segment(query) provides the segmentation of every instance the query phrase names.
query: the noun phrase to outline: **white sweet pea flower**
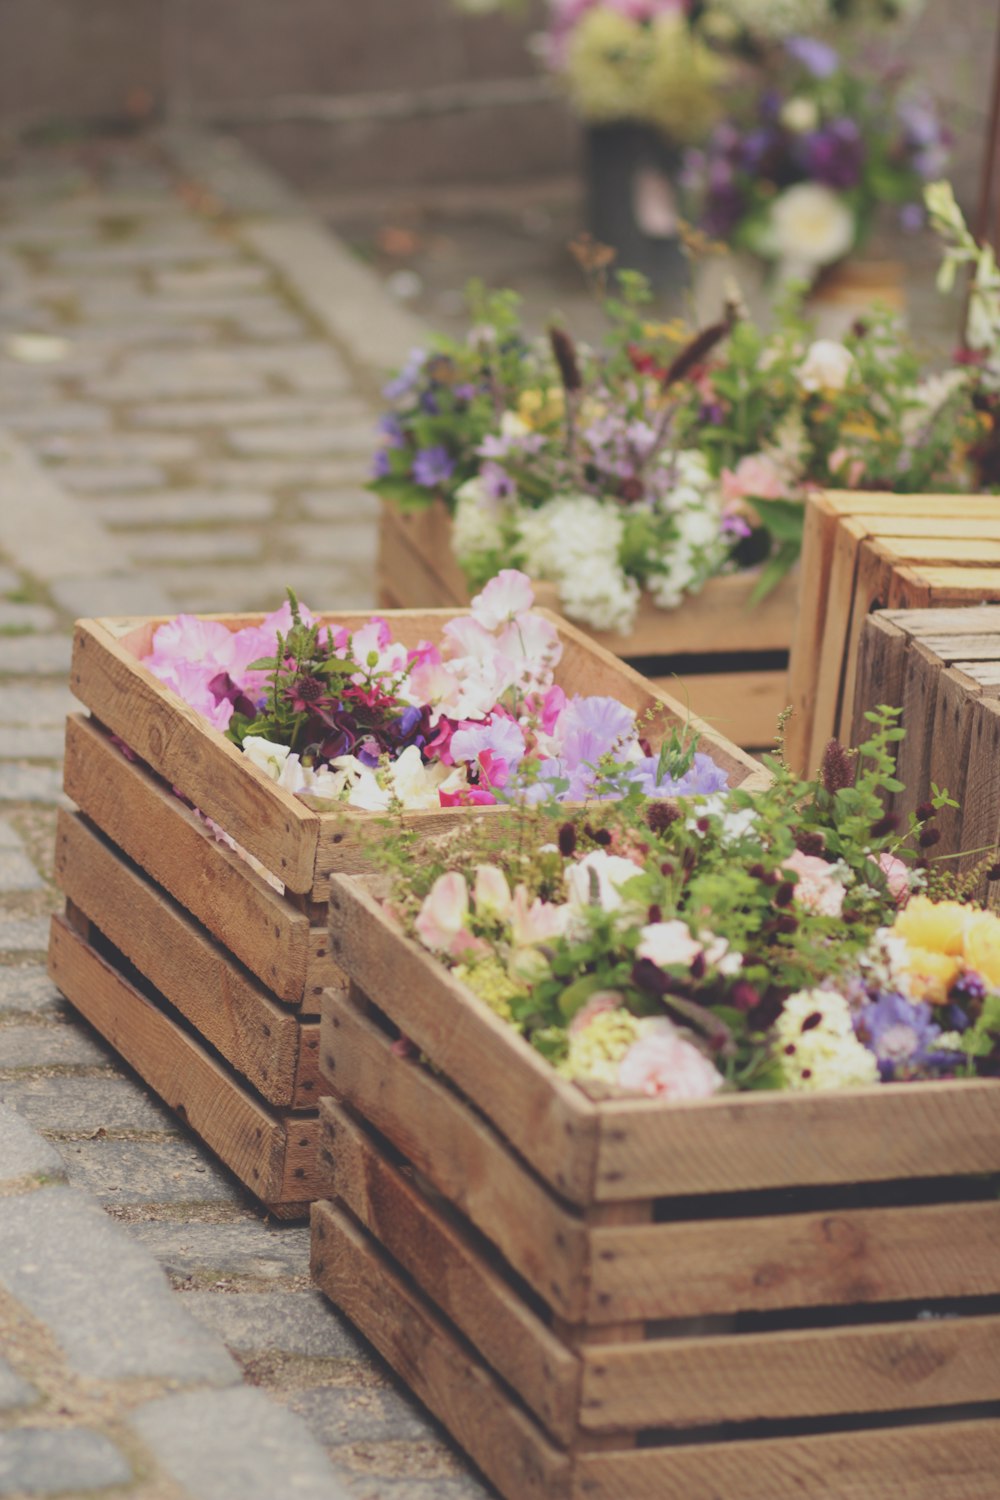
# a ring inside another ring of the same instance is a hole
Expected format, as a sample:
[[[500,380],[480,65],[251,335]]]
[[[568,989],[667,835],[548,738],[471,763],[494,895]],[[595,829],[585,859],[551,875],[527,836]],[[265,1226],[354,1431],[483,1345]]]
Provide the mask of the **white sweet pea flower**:
[[[702,943],[693,937],[686,923],[678,919],[650,924],[642,929],[636,953],[639,958],[644,958],[661,968],[674,967],[688,968],[703,952]]]
[[[473,618],[490,632],[531,610],[534,603],[534,593],[528,576],[516,569],[504,569],[488,582],[479,594],[472,599],[470,608]]]
[[[385,811],[389,806],[391,799],[389,790],[381,785],[374,771],[352,755],[338,757],[330,763],[334,772],[342,772],[344,776],[342,797],[346,791],[346,801],[352,806],[371,811]]]
[[[803,390],[813,393],[821,391],[840,391],[845,388],[854,367],[854,356],[844,345],[834,340],[820,338],[811,345],[798,371],[798,383]]]
[[[575,915],[580,915],[595,904],[608,912],[618,910],[623,906],[621,887],[641,873],[635,863],[620,856],[611,855],[598,848],[565,870],[568,904]]]
[[[243,752],[251,762],[278,784],[294,794],[308,789],[310,779],[297,754],[288,747],[259,736],[247,736],[243,742]]]
[[[439,789],[451,774],[451,768],[439,762],[429,766],[424,764],[418,746],[408,746],[390,768],[391,790],[407,810],[432,810],[440,807]]]

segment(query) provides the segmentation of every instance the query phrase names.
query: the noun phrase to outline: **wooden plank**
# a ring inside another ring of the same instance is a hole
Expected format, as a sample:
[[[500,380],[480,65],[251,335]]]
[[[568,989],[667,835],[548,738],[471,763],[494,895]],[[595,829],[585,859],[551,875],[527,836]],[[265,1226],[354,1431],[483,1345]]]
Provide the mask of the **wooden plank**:
[[[376,1243],[339,1208],[324,1202],[313,1209],[312,1273],[319,1286],[354,1323],[416,1395],[439,1418],[483,1472],[509,1500],[568,1500],[570,1468],[568,1459],[546,1440],[539,1427],[513,1403],[476,1355],[465,1346],[419,1292],[404,1280]]]
[[[160,1011],[66,924],[61,916],[52,917],[48,967],[49,975],[65,996],[125,1060],[253,1192],[266,1201],[279,1200],[287,1134],[280,1120],[249,1094],[208,1052]]]
[[[969,604],[995,602],[1000,600],[1000,569],[984,567],[973,572],[961,567],[931,566],[921,566],[919,571],[930,592],[931,599],[938,603],[962,602]],[[899,605],[906,608],[925,607],[919,604],[907,603]]]
[[[201,716],[165,687],[98,621],[79,621],[76,626],[70,684],[74,693],[102,723],[118,735],[142,758],[260,860],[264,866],[294,890],[307,891],[313,884],[319,817],[248,762],[236,746],[212,729]]]
[[[933,594],[927,576],[929,570],[924,567],[898,562],[891,568],[888,576],[886,608],[909,610],[926,608],[933,602]],[[963,569],[952,570],[961,574]]]
[[[735,743],[745,748],[772,748],[776,737],[779,716],[790,702],[787,671],[733,671],[714,674],[699,674],[649,679],[657,686],[691,704],[692,710]]]
[[[970,1079],[907,1084],[905,1088],[878,1086],[842,1093],[799,1095],[777,1093],[722,1096],[695,1104],[672,1106],[644,1100],[603,1101],[599,1110],[600,1129],[595,1194],[598,1201],[784,1187],[942,1177],[1000,1172],[1000,1080]]]
[[[980,697],[969,707],[970,727],[959,842],[963,855],[957,866],[963,874],[984,860],[1000,858],[1000,700]],[[984,879],[979,891],[980,899],[988,899],[994,905],[1000,903],[1000,882],[987,883]]]
[[[995,1500],[997,1489],[996,1465],[1000,1442],[1000,1421],[986,1420],[895,1427],[830,1434],[640,1450],[631,1453],[582,1455],[576,1462],[573,1500],[731,1500],[784,1500],[793,1496],[817,1500]]]
[[[487,1362],[525,1402],[556,1440],[568,1447],[575,1435],[580,1375],[580,1362],[553,1334],[485,1254],[485,1247],[456,1216],[447,1213],[397,1168],[345,1108],[325,1099],[319,1108],[324,1131],[321,1155],[328,1177],[330,1197],[339,1199],[467,1338]]]
[[[581,1426],[597,1431],[808,1417],[864,1412],[925,1409],[1000,1400],[1000,1315],[900,1323],[695,1338],[672,1338],[583,1350]]]
[[[363,882],[338,877],[331,882],[330,903],[331,944],[335,956],[357,985],[431,1061],[458,1085],[534,1169],[563,1197],[580,1205],[590,1202],[596,1149],[597,1110],[576,1088],[559,1077],[542,1057],[428,953],[396,927]],[[340,1090],[340,1078],[330,1075],[336,1092]]]
[[[64,789],[73,802],[121,849],[186,908],[277,996],[293,1004],[301,1002],[307,979],[309,921],[234,853],[212,836],[205,824],[146,767],[128,760],[94,722],[76,714],[68,717],[64,769]]]
[[[1000,1294],[1000,1259],[996,1252],[1000,1226],[1000,1201],[835,1211],[594,1230],[588,1320],[601,1323],[635,1319],[680,1318],[744,1311]]]
[[[586,1301],[587,1232],[581,1219],[567,1211],[476,1112],[418,1061],[394,1056],[389,1039],[345,996],[330,994],[325,1001],[321,1029],[322,1067],[336,1094],[387,1139],[493,1242],[510,1263],[554,1310],[571,1321],[581,1321]]]
[[[931,608],[889,611],[882,611],[885,618],[897,624],[909,634],[921,639],[928,635],[942,638],[952,635],[996,635],[1000,629],[1000,606],[983,605],[979,606],[959,606],[952,609]]]
[[[59,810],[56,845],[56,879],[61,889],[220,1054],[273,1105],[292,1107],[315,1102],[320,1086],[315,1024],[308,1026],[310,1047],[304,1046],[307,1028],[294,1013],[278,1004],[216,941],[124,859],[76,814]]]
[[[383,516],[379,528],[378,563],[380,582],[388,595],[407,607],[434,607],[451,605],[457,608],[464,602],[454,598],[438,571],[414,544],[405,527],[401,525],[389,507],[383,506]],[[387,510],[391,519],[386,518]]]
[[[937,813],[934,826],[941,839],[930,852],[934,858],[961,853],[963,844],[963,811],[966,799],[966,777],[969,769],[972,725],[971,709],[979,694],[977,683],[954,668],[941,668],[939,672],[934,716],[929,749],[929,783],[947,791],[959,804],[958,808],[944,807]]]
[[[974,526],[969,534],[961,536],[954,532],[957,521],[941,520],[940,535],[929,535],[921,537],[900,535],[892,528],[879,532],[878,539],[906,562],[920,569],[925,565],[938,566],[953,565],[964,568],[981,568],[1000,564],[1000,539],[989,538],[982,534],[985,523]],[[996,537],[1000,538],[1000,527],[995,522]]]
[[[847,519],[838,526],[833,539],[832,560],[830,564],[826,612],[819,656],[801,670],[817,674],[812,696],[814,707],[809,729],[808,754],[801,768],[809,776],[817,771],[826,745],[836,731],[847,654],[850,646],[850,629],[853,610],[859,548],[864,538],[863,527]],[[793,656],[793,701],[799,706]]]
[[[906,654],[903,670],[903,713],[900,721],[907,734],[899,745],[897,755],[897,775],[906,791],[897,795],[894,805],[899,812],[908,813],[928,797],[930,789],[930,733],[934,720],[940,670],[940,660],[919,641],[910,640]]]
[[[895,516],[980,519],[988,521],[997,518],[999,509],[995,495],[976,496],[965,494],[899,494],[891,492],[843,491],[828,490],[823,492],[823,498],[837,516],[878,518],[881,527],[887,526],[883,518],[891,520]]]
[[[868,614],[863,624],[858,645],[858,664],[849,741],[855,748],[870,738],[873,727],[864,716],[879,706],[902,708],[904,670],[908,636],[899,626],[886,619],[882,613]]]
[[[879,536],[893,543],[915,539],[962,539],[976,541],[1000,542],[1000,507],[995,507],[992,514],[971,518],[953,513],[953,507],[939,507],[936,513],[925,515],[894,513],[876,518],[867,514],[860,518],[870,522]],[[911,497],[906,497],[907,506]]]
[[[320,1160],[320,1121],[317,1115],[285,1116],[286,1134],[286,1148],[282,1164],[278,1199],[287,1206],[284,1217],[293,1216],[289,1210],[294,1209],[294,1217],[306,1217],[310,1203],[325,1195],[328,1189],[329,1177],[326,1167]]]
[[[863,541],[858,548],[854,591],[843,661],[843,678],[837,703],[833,735],[843,743],[849,739],[852,726],[858,666],[858,654],[862,629],[868,614],[886,605],[891,574],[896,563],[893,557],[887,557],[882,546]]]
[[[823,648],[838,513],[829,495],[811,496],[806,502],[803,547],[800,562],[800,599],[797,627],[792,640],[789,673],[789,694],[795,710],[786,728],[786,752],[790,765],[803,774],[811,757],[812,731],[816,710],[817,670]]]

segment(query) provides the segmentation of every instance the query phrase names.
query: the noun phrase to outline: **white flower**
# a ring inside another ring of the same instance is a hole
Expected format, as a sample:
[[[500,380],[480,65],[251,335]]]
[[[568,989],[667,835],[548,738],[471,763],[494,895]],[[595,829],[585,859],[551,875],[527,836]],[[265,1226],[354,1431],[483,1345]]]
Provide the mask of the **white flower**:
[[[488,582],[480,593],[473,598],[470,606],[473,617],[488,630],[494,631],[504,624],[531,610],[534,603],[534,594],[530,580],[525,574],[514,569],[504,569]]]
[[[269,741],[261,736],[247,736],[243,741],[243,752],[251,762],[286,790],[295,793],[308,789],[309,778],[297,754],[291,751],[289,747]]]
[[[381,786],[374,771],[351,754],[335,758],[331,763],[331,770],[344,774],[340,796],[352,806],[371,811],[384,811],[389,807],[391,798],[388,789]]]
[[[796,134],[803,134],[815,129],[819,119],[819,110],[814,100],[798,96],[790,99],[785,103],[780,113],[780,119],[785,128]]]
[[[516,413],[508,409],[502,413],[500,425],[500,431],[502,438],[513,439],[526,436],[531,430],[527,423]]]
[[[572,494],[558,497],[519,516],[518,527],[527,570],[533,577],[547,579],[557,584],[563,610],[570,617],[599,630],[628,631],[634,623],[639,595],[639,585],[625,574],[618,561],[623,529],[621,515],[591,495]]]
[[[631,860],[598,849],[566,868],[565,877],[569,906],[574,915],[580,915],[595,904],[607,912],[619,910],[623,904],[621,887],[642,872]]]
[[[855,1035],[850,1007],[846,999],[836,992],[815,989],[794,993],[786,1001],[774,1029],[775,1054],[781,1061],[786,1087],[793,1090],[814,1091],[861,1086],[880,1081],[876,1056],[861,1044]]]
[[[702,943],[693,937],[686,923],[677,919],[651,924],[643,928],[636,951],[638,957],[646,959],[661,968],[673,966],[688,968],[703,952]]]
[[[451,768],[440,762],[429,765],[424,764],[418,746],[412,745],[406,748],[390,768],[391,790],[405,809],[412,810],[436,809],[440,807],[439,791],[441,786],[450,776]]]
[[[504,544],[500,520],[502,505],[491,499],[480,476],[475,476],[460,487],[456,494],[456,506],[452,527],[452,543],[455,554],[460,563],[472,559],[478,554],[500,550]]]
[[[813,275],[817,268],[830,264],[846,255],[854,243],[856,228],[854,217],[841,195],[820,183],[806,182],[789,187],[772,202],[766,242],[770,253],[786,264],[786,274]]]
[[[829,391],[840,391],[844,389],[854,367],[854,356],[842,343],[828,339],[819,339],[811,345],[798,371],[798,382],[802,389],[808,392]]]

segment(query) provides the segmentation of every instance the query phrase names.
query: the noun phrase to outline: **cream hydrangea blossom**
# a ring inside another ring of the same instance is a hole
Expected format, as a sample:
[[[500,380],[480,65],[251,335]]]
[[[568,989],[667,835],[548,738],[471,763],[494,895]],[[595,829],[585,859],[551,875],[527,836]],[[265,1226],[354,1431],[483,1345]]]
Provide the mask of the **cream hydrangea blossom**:
[[[879,1083],[878,1063],[874,1054],[860,1043],[855,1034],[851,1009],[846,999],[836,992],[814,989],[793,994],[786,1001],[774,1030],[775,1053],[782,1066],[786,1088],[799,1091],[820,1091]]]
[[[517,524],[527,572],[532,576],[556,583],[563,608],[568,616],[599,630],[628,631],[634,623],[639,599],[639,585],[625,574],[618,561],[623,532],[621,516],[596,498],[585,494],[569,494],[552,499],[537,509],[523,513]]]
[[[711,475],[705,457],[697,450],[683,450],[668,460],[674,465],[676,480],[659,508],[674,516],[680,534],[649,574],[648,586],[655,603],[662,608],[675,608],[681,603],[685,594],[702,586],[723,564],[728,548],[721,529],[723,509],[721,488]]]

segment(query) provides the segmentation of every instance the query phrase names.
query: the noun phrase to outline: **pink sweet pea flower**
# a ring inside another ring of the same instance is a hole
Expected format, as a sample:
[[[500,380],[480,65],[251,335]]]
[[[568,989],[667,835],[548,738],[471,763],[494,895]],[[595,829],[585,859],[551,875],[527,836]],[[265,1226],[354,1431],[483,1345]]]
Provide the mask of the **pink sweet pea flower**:
[[[449,659],[460,658],[476,661],[492,661],[496,655],[497,645],[493,635],[473,616],[461,616],[447,622],[442,629],[445,646],[442,654]]]
[[[457,872],[448,872],[438,878],[424,901],[415,923],[417,934],[427,948],[458,958],[491,952],[489,946],[469,932],[466,925],[469,915],[468,889],[464,876]]]
[[[764,454],[745,455],[739,462],[735,470],[724,468],[721,475],[721,488],[723,500],[727,505],[741,500],[757,498],[763,500],[788,498],[787,485],[776,463]]]
[[[511,910],[512,898],[506,875],[498,867],[490,865],[477,865],[474,892],[474,902],[476,913],[481,916],[490,915],[502,921],[506,920]]]
[[[562,655],[562,647],[556,626],[552,622],[537,614],[529,614],[507,623],[499,633],[496,644],[496,651],[508,680],[523,687],[547,688],[551,683],[554,670]]]
[[[409,650],[407,654],[407,662],[419,666],[440,664],[442,660],[440,651],[436,645],[430,642],[421,642],[418,646]]]
[[[905,906],[910,895],[910,871],[905,862],[888,852],[883,852],[878,858],[877,863],[886,877],[890,894],[898,906]]]
[[[534,604],[534,593],[529,579],[523,572],[506,568],[496,575],[471,602],[472,615],[486,630],[493,631],[503,624],[531,610]]]
[[[569,910],[564,906],[547,903],[537,897],[532,903],[527,887],[519,883],[513,894],[510,920],[512,937],[515,947],[528,947],[547,942],[561,936],[565,929]]]
[[[819,915],[839,917],[842,912],[845,895],[845,888],[831,865],[819,857],[797,851],[782,863],[784,869],[798,876],[795,888],[795,900],[805,909]]]
[[[688,1101],[710,1098],[722,1086],[723,1080],[717,1069],[697,1048],[683,1038],[667,1021],[641,1037],[631,1046],[619,1065],[618,1082],[621,1087],[635,1093],[678,1101]]]
[[[479,805],[495,805],[497,800],[494,794],[485,787],[476,787],[468,786],[457,792],[439,792],[439,800],[442,807],[470,806]]]
[[[225,665],[225,655],[230,643],[230,632],[222,622],[205,620],[186,614],[180,614],[174,619],[158,627],[153,636],[151,653],[145,660],[146,665],[174,663],[213,665],[215,671]]]

